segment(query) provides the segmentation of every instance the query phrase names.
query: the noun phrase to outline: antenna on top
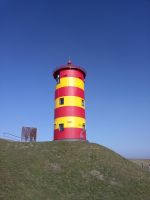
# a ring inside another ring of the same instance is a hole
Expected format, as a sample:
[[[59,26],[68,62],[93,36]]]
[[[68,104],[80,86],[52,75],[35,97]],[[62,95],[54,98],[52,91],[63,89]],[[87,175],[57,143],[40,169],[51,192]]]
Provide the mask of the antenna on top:
[[[72,63],[70,56],[69,57],[67,64],[69,65],[73,64]]]

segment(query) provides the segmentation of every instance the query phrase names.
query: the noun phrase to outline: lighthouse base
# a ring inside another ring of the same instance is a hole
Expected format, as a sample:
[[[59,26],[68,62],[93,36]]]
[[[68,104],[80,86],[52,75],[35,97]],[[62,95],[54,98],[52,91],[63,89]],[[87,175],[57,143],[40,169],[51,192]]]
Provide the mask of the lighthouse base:
[[[52,141],[83,141],[86,142],[88,140],[75,138],[74,139],[72,138],[69,139],[58,139],[56,140],[56,139]]]
[[[86,140],[86,132],[85,130],[84,132],[82,128],[66,128],[62,131],[61,131],[58,129],[54,130],[54,140],[64,140],[69,141],[67,140],[72,141],[79,141]]]

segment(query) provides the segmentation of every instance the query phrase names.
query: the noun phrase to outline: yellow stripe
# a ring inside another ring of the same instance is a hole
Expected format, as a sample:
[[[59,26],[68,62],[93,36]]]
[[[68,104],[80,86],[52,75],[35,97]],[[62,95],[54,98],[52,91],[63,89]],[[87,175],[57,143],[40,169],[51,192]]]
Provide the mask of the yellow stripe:
[[[75,106],[83,108],[85,108],[82,104],[82,100],[85,100],[81,98],[76,96],[63,96],[65,97],[60,97],[63,98],[64,98],[64,104],[60,105],[59,102],[59,100],[61,98],[58,98],[55,100],[55,108],[58,108],[64,106]]]
[[[80,88],[84,90],[84,83],[81,79],[73,77],[63,77],[65,78],[60,78],[60,83],[56,85],[56,89],[63,87],[72,86]]]
[[[84,118],[78,117],[70,116],[68,117],[64,117],[56,118],[54,123],[55,125],[55,129],[59,129],[59,124],[63,123],[64,124],[64,128],[70,128],[68,127],[72,128],[70,127],[75,128],[83,128],[83,123],[84,125],[86,120]]]

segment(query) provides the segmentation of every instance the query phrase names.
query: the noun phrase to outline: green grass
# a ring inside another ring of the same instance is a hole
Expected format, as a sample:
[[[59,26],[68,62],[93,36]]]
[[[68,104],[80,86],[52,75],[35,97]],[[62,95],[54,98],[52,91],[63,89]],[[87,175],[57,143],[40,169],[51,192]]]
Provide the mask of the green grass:
[[[11,142],[0,140],[1,153],[0,154],[0,200],[77,200],[150,200],[150,173],[142,169],[137,165],[128,160],[127,160],[109,149],[99,145],[86,142],[58,142],[24,143]]]

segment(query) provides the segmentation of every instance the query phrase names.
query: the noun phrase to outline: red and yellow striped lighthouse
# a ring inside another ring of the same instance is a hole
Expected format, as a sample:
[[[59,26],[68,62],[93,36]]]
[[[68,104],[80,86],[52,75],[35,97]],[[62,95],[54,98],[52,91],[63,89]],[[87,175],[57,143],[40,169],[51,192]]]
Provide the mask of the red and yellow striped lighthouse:
[[[73,63],[69,60],[67,64],[59,67],[53,72],[53,75],[57,83],[56,85],[55,96],[55,101],[54,122],[54,140],[86,140],[86,131],[85,126],[86,128],[85,111],[85,107],[84,86],[84,82],[86,75],[86,73],[84,69],[78,66],[71,64]]]

